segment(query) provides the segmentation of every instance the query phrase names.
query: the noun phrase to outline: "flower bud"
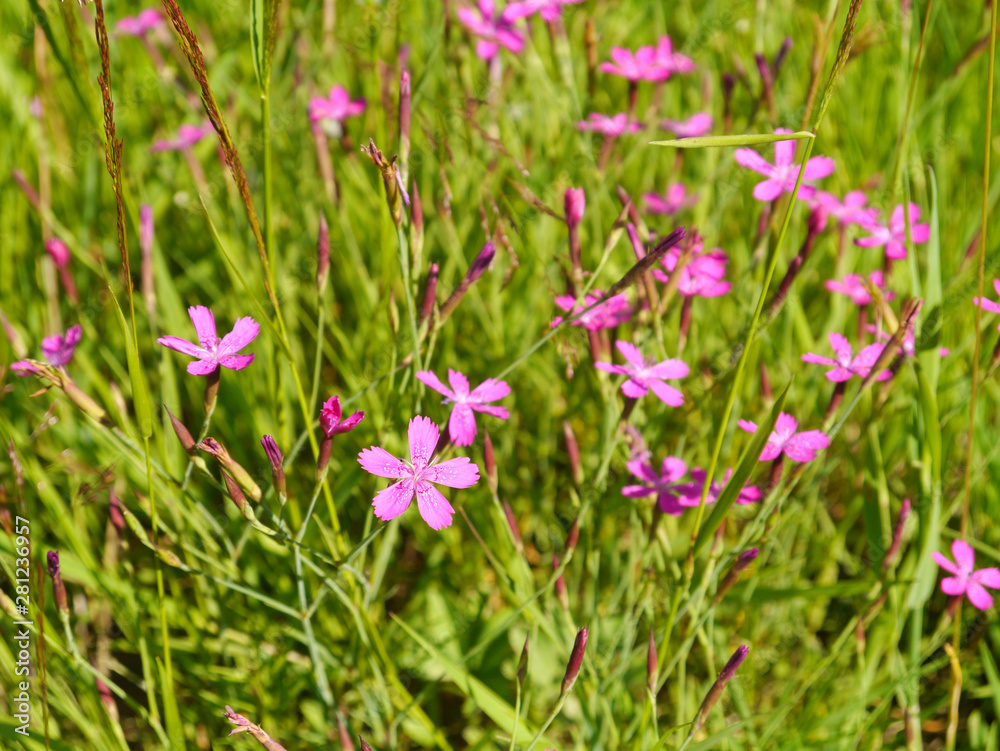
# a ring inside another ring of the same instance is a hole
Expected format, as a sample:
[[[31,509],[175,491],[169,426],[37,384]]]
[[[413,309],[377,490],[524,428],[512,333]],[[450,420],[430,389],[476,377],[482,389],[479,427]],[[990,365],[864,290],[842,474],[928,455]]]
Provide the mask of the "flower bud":
[[[256,517],[252,507],[237,482],[225,472],[222,473],[226,487],[231,499],[234,503],[241,514],[247,521],[256,522]]]
[[[323,435],[320,444],[317,465],[317,481],[321,480],[325,475],[332,449],[332,439],[334,435],[351,431],[364,419],[364,412],[358,411],[341,421],[342,412],[339,397],[333,395],[322,405],[319,420]]]
[[[708,692],[698,712],[689,732],[689,737],[694,735],[702,726],[708,714],[720,698],[724,688],[746,657],[749,651],[747,646],[741,645],[731,657]]]
[[[280,504],[283,505],[287,501],[286,482],[285,474],[282,463],[283,457],[281,452],[271,435],[264,435],[261,440],[272,469],[272,479],[275,491],[278,496]]]
[[[351,739],[350,734],[342,716],[344,709],[342,706],[341,711],[337,712],[336,718],[337,720],[339,740],[341,745],[341,751],[355,751],[355,748]]]
[[[10,510],[5,506],[0,506],[0,525],[9,537],[14,535],[14,529],[12,517]]]
[[[578,444],[576,439],[575,434],[569,421],[563,420],[563,427],[567,453],[568,458],[574,483],[579,487],[583,484],[583,475]]]
[[[393,221],[396,225],[400,225],[402,221],[403,193],[400,189],[400,181],[398,169],[395,163],[395,156],[390,160],[386,159],[382,151],[377,148],[373,139],[370,139],[368,147],[362,147],[362,151],[367,155],[380,171],[386,194],[386,200]]]
[[[227,475],[231,477],[240,488],[255,502],[259,502],[263,496],[260,488],[247,471],[231,457],[225,447],[212,437],[207,437],[198,444],[198,448],[212,456]]]
[[[47,554],[47,561],[49,574],[52,581],[54,597],[57,608],[65,615],[69,614],[68,600],[65,586],[61,577],[60,565],[58,552],[49,550]]]
[[[888,568],[894,563],[899,551],[906,522],[910,514],[912,508],[910,499],[903,500],[890,547],[886,553],[882,563],[884,568]]]
[[[581,628],[577,634],[571,654],[561,686],[561,695],[566,694],[573,686],[577,678],[581,668],[588,635],[588,628]]]
[[[581,221],[584,213],[586,202],[584,190],[582,187],[578,188],[569,187],[565,192],[564,197],[564,208],[566,223],[571,228],[576,228]]]
[[[71,256],[70,252],[66,244],[60,239],[54,237],[45,242],[45,249],[52,259],[55,264],[58,268],[63,268],[69,263]]]
[[[165,404],[164,407],[170,419],[176,435],[188,455],[194,457],[197,453],[197,443],[189,431],[178,418],[177,419]]]
[[[579,538],[579,515],[573,522],[569,530],[565,546],[566,555],[571,555],[575,549]]]
[[[329,229],[324,213],[321,210],[319,218],[319,224],[317,242],[317,271],[316,276],[317,288],[320,294],[324,293],[328,280],[328,275],[330,263],[330,252]]]
[[[372,747],[367,743],[363,737],[359,736],[360,743],[361,745],[362,751],[372,751]]]
[[[714,604],[717,606],[732,587],[737,581],[741,572],[747,568],[757,557],[760,549],[754,548],[745,551],[738,556],[733,565],[720,584],[714,598]]]
[[[488,241],[471,264],[462,280],[443,305],[441,309],[440,320],[444,321],[451,314],[461,301],[469,288],[488,268],[495,257],[496,249],[493,241]]]
[[[429,268],[418,322],[422,323],[429,320],[433,312],[433,308],[436,300],[436,290],[438,281],[439,267],[437,263],[432,263]]]
[[[639,280],[654,264],[658,263],[669,250],[675,246],[684,238],[685,228],[677,228],[658,243],[656,247],[641,259],[617,282],[610,288],[605,297],[610,298],[629,288]]]
[[[109,490],[109,519],[116,529],[119,535],[123,533],[126,521],[122,511],[121,504],[112,486]]]

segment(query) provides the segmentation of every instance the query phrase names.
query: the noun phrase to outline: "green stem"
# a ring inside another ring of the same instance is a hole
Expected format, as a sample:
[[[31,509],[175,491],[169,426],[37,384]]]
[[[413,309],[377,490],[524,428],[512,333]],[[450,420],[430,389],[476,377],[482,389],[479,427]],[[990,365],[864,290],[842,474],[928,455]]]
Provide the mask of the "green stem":
[[[325,324],[325,306],[321,297],[318,306],[318,327],[317,334],[316,353],[314,362],[312,386],[309,403],[309,415],[316,414],[316,407],[318,400],[319,385],[321,376],[322,350],[324,338]]]
[[[419,339],[415,305],[412,290],[408,243],[401,223],[396,225],[396,230],[401,268],[407,309],[413,346],[412,359],[415,371],[422,370]],[[418,393],[418,381],[413,379],[415,394]],[[416,408],[419,412],[419,397],[417,397]]]

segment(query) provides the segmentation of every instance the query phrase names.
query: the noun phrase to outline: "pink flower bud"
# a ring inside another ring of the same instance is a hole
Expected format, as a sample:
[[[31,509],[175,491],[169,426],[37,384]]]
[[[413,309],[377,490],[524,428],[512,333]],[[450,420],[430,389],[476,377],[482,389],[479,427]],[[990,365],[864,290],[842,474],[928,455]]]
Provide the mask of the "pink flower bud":
[[[583,187],[575,188],[570,187],[565,191],[564,200],[564,208],[567,225],[574,228],[578,226],[582,219],[585,209],[586,200]]]
[[[561,695],[566,694],[572,687],[576,680],[581,669],[588,635],[588,628],[581,628],[578,632],[561,686]]]
[[[747,646],[741,645],[731,657],[708,692],[698,712],[689,732],[689,737],[694,735],[702,726],[708,714],[720,698],[724,688],[746,657],[749,651]]]
[[[282,463],[283,459],[282,454],[272,436],[268,435],[264,435],[261,440],[272,469],[272,478],[274,487],[279,499],[282,504],[287,500],[286,485],[286,478]]]
[[[69,615],[68,600],[65,586],[61,578],[59,555],[57,551],[50,551],[47,554],[47,561],[49,574],[52,581],[54,597],[57,608],[65,615]]]
[[[194,456],[197,452],[197,444],[190,432],[178,418],[164,405],[175,432],[184,449],[189,456]]]
[[[67,245],[60,239],[54,237],[45,242],[45,249],[48,253],[58,268],[63,268],[69,263],[71,255]]]
[[[198,444],[198,448],[212,456],[223,470],[233,479],[240,489],[246,492],[254,502],[259,502],[263,496],[260,488],[247,471],[237,462],[232,458],[224,446],[212,437],[207,437]]]
[[[419,317],[421,322],[429,319],[433,312],[434,304],[436,300],[436,290],[438,281],[439,267],[437,263],[432,263],[429,268]]]

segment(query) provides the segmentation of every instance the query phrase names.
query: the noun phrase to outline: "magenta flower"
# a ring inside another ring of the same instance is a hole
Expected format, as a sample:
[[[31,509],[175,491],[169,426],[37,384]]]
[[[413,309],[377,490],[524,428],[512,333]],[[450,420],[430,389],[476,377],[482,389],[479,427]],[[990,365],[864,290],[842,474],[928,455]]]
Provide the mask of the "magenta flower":
[[[179,127],[176,139],[162,139],[157,141],[151,146],[151,150],[155,152],[170,150],[177,151],[185,151],[213,132],[214,128],[210,122],[206,122],[200,126],[186,124]]]
[[[665,383],[665,379],[677,379],[686,377],[690,373],[688,365],[679,360],[669,359],[658,363],[644,359],[639,349],[627,341],[617,340],[616,347],[627,361],[627,365],[616,365],[604,362],[595,362],[595,367],[610,373],[630,376],[622,385],[622,390],[628,397],[639,398],[647,394],[650,389],[662,401],[670,406],[676,407],[683,404],[683,394],[677,389]]]
[[[66,267],[70,261],[71,255],[69,250],[65,242],[58,238],[53,237],[46,241],[45,246],[46,251],[52,259],[57,268],[62,269]]]
[[[616,138],[626,132],[637,132],[643,127],[640,123],[629,120],[627,113],[621,113],[611,116],[598,113],[590,113],[587,120],[578,122],[578,130],[599,133],[610,139]]]
[[[907,330],[900,345],[899,351],[905,357],[914,357],[916,353],[915,344],[915,332],[912,325]],[[889,332],[872,324],[865,325],[866,331],[875,335],[875,339],[880,342],[887,342],[893,337]],[[939,356],[944,357],[950,353],[949,349],[941,346],[938,350]]]
[[[823,284],[829,291],[846,295],[857,305],[862,306],[872,303],[872,297],[863,277],[856,274],[849,274],[841,281],[830,279]],[[884,279],[882,271],[876,270],[869,275],[867,279],[871,286],[881,290],[884,289]],[[883,297],[887,300],[891,300],[895,296],[892,291],[883,292]]]
[[[510,394],[511,389],[505,381],[489,378],[471,391],[466,376],[459,372],[449,368],[448,375],[451,388],[446,387],[432,371],[418,371],[415,377],[430,388],[446,396],[442,403],[454,403],[450,416],[448,426],[450,437],[456,446],[467,446],[472,444],[477,432],[474,412],[480,412],[502,419],[509,419],[508,409],[501,406],[491,406],[486,403],[504,398]]]
[[[817,451],[827,448],[831,441],[824,432],[817,430],[797,432],[797,422],[792,416],[782,412],[777,419],[774,429],[759,457],[760,461],[771,461],[783,454],[793,461],[806,462],[815,459]],[[754,422],[747,420],[739,420],[738,424],[741,429],[751,433],[756,432],[758,426]]]
[[[867,376],[881,354],[885,345],[877,343],[866,346],[854,357],[851,345],[847,339],[839,333],[831,332],[829,336],[830,344],[835,354],[835,359],[811,353],[802,355],[802,360],[808,363],[832,366],[832,370],[826,372],[827,379],[834,382],[843,382],[849,380],[856,375],[863,378]],[[883,370],[877,377],[877,381],[884,381],[891,377],[891,371]]]
[[[671,215],[694,204],[697,199],[697,194],[688,195],[685,186],[681,183],[671,183],[663,195],[651,192],[642,195],[648,212],[654,214],[662,214]]]
[[[677,288],[677,292],[685,297],[716,297],[726,294],[732,285],[724,279],[728,262],[728,254],[717,248],[706,252],[701,241],[692,250],[692,257],[681,270]],[[681,254],[681,249],[674,247],[664,257],[661,262],[670,272],[674,271]],[[654,269],[652,273],[657,280],[665,283],[669,282],[669,276],[659,269]]]
[[[364,417],[364,411],[357,411],[345,419],[341,420],[342,412],[339,397],[333,395],[322,405],[319,419],[320,425],[325,437],[330,438],[335,435],[348,432],[354,429]]]
[[[976,296],[972,298],[974,305],[980,306],[982,309],[992,313],[1000,313],[1000,303]],[[1000,297],[1000,279],[994,279],[993,285],[996,292]],[[998,331],[1000,331],[1000,325],[998,325]]]
[[[550,23],[556,20],[561,16],[562,6],[583,2],[583,0],[524,0],[521,2],[513,3],[505,8],[505,12],[510,18],[517,17],[523,18],[537,14],[545,21]]]
[[[345,119],[361,114],[364,110],[367,102],[363,97],[352,100],[346,89],[336,84],[330,90],[328,97],[311,97],[308,107],[310,120],[315,123],[324,120],[332,120],[342,123]]]
[[[73,358],[75,348],[82,336],[82,327],[78,324],[73,326],[64,334],[57,334],[42,339],[41,348],[43,355],[50,364],[55,367],[62,367],[70,362]],[[28,361],[18,361],[11,364],[10,370],[22,378],[30,374],[40,375],[40,371]]]
[[[690,473],[693,482],[675,487],[680,505],[686,507],[696,507],[700,505],[701,494],[707,474],[702,468],[694,467]],[[710,484],[708,493],[705,500],[706,505],[714,503],[731,477],[734,470],[730,469],[725,472],[721,485],[717,480],[713,480]],[[763,493],[755,486],[744,486],[738,493],[736,502],[743,505],[757,502],[763,497]]]
[[[667,77],[674,74],[691,72],[695,69],[695,65],[690,58],[678,52],[674,51],[671,38],[667,35],[662,35],[659,39],[655,52],[655,57],[657,65],[663,70],[667,72]]]
[[[799,173],[799,165],[793,164],[796,145],[796,140],[775,142],[775,162],[773,166],[753,150],[748,148],[738,148],[735,153],[735,160],[742,166],[764,175],[767,179],[757,184],[753,192],[754,198],[761,201],[773,201],[783,192],[792,193]],[[833,172],[835,164],[831,158],[823,156],[814,156],[806,163],[802,183],[797,197],[808,200],[815,194],[815,188],[804,181],[825,178]],[[793,133],[790,129],[780,128],[775,130],[776,135]]]
[[[157,29],[163,24],[163,19],[156,8],[149,8],[141,11],[137,16],[131,17],[126,17],[117,22],[116,27],[118,33],[131,36],[142,37],[148,33]]]
[[[710,114],[706,113],[698,113],[686,120],[661,119],[660,127],[665,130],[672,132],[677,139],[697,137],[705,135],[712,129],[714,122]]]
[[[207,375],[215,371],[220,365],[228,369],[241,370],[253,362],[255,354],[242,355],[236,354],[242,349],[249,345],[259,334],[259,325],[252,317],[245,317],[237,319],[231,332],[225,335],[221,340],[217,337],[214,316],[211,310],[204,306],[191,306],[188,310],[197,335],[199,344],[195,344],[175,336],[165,336],[157,339],[157,343],[188,355],[197,359],[187,365],[187,372],[194,375]]]
[[[943,578],[941,582],[941,591],[948,595],[955,596],[966,595],[972,604],[980,610],[987,610],[993,606],[993,598],[984,588],[1000,589],[1000,569],[993,567],[974,570],[975,553],[971,545],[964,541],[956,539],[952,544],[953,562],[940,553],[934,552],[931,556],[942,569],[956,576]]]
[[[904,206],[901,204],[896,206],[890,218],[888,226],[882,224],[873,218],[866,222],[861,222],[862,226],[873,234],[855,240],[855,244],[861,247],[878,247],[885,246],[885,253],[887,258],[895,260],[906,258],[906,218],[904,214]],[[925,243],[929,238],[930,228],[927,223],[917,223],[921,213],[918,205],[911,202],[909,206],[909,214],[912,243]]]
[[[688,485],[679,482],[687,473],[687,466],[680,458],[667,456],[663,461],[659,475],[650,463],[640,458],[634,458],[625,464],[631,473],[645,484],[625,486],[621,491],[625,497],[638,498],[656,494],[659,509],[664,513],[680,517],[686,507],[681,504],[676,490]]]
[[[498,52],[501,46],[516,54],[520,53],[524,44],[524,36],[513,25],[518,19],[532,13],[520,3],[515,3],[498,12],[494,0],[478,0],[476,9],[468,7],[458,7],[457,15],[462,24],[475,36],[479,37],[476,47],[476,55],[486,61],[491,60]]]
[[[836,219],[841,225],[858,224],[866,224],[877,221],[878,209],[871,207],[865,207],[867,199],[863,191],[857,190],[846,194],[842,200],[828,192],[820,191],[815,194],[814,203],[818,205],[830,216]]]
[[[476,484],[479,478],[478,467],[467,457],[457,457],[438,464],[430,463],[439,435],[438,426],[427,417],[417,416],[410,420],[408,431],[410,462],[398,459],[379,447],[372,447],[359,452],[359,462],[365,470],[377,476],[400,480],[376,494],[373,500],[374,513],[380,519],[387,521],[402,515],[416,494],[419,513],[432,529],[439,530],[450,526],[454,510],[448,501],[431,483],[439,484],[455,488],[465,488]]]
[[[573,321],[571,325],[581,326],[590,331],[595,331],[606,328],[613,328],[629,320],[631,313],[626,293],[621,293],[612,297],[585,313],[579,318]],[[575,297],[568,295],[558,296],[553,300],[557,306],[572,316],[593,305],[604,296],[601,290],[595,290],[590,294],[586,295],[582,303],[574,307]],[[562,321],[563,317],[556,317],[552,322],[551,326],[558,326]]]
[[[638,48],[634,53],[627,48],[613,47],[610,53],[613,62],[605,62],[601,64],[600,68],[604,73],[621,76],[632,82],[643,80],[656,82],[666,80],[670,75],[670,70],[661,65],[657,58],[657,49],[651,46]]]

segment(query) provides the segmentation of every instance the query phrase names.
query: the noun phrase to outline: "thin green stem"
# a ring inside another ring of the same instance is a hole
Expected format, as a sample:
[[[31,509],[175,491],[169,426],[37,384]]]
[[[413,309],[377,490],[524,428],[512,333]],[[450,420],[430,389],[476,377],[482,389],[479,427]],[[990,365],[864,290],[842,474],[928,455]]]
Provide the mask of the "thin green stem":
[[[312,386],[309,403],[309,415],[316,414],[316,407],[318,400],[319,387],[321,375],[322,355],[325,327],[325,307],[321,296],[318,306],[318,314],[317,335],[316,352],[314,362]]]
[[[420,347],[416,312],[411,280],[411,274],[408,243],[402,224],[398,222],[396,230],[401,270],[403,278],[404,290],[411,335],[413,344],[412,359],[415,371],[422,370]],[[417,380],[413,378],[414,393],[419,394]],[[419,398],[418,396],[416,409],[419,410]]]

